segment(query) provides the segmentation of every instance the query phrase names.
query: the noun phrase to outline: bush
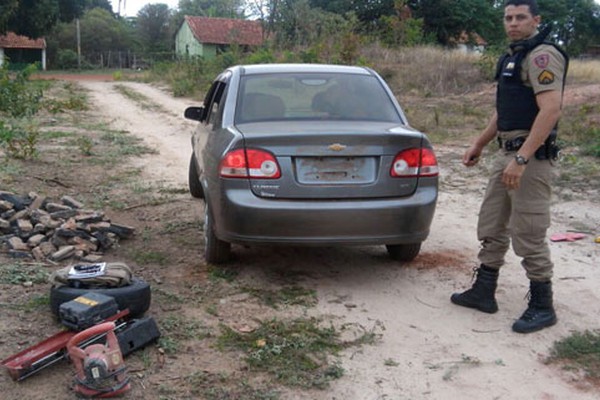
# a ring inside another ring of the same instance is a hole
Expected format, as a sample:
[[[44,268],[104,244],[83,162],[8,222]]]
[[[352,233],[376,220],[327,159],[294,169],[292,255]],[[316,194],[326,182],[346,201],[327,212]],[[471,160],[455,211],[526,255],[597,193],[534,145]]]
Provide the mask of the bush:
[[[62,49],[57,52],[56,61],[56,67],[59,69],[74,69],[78,67],[78,56],[76,52],[72,50],[68,49]]]
[[[42,93],[41,89],[28,85],[29,76],[38,68],[34,64],[30,65],[24,69],[15,73],[12,77],[8,70],[8,65],[6,62],[0,69],[0,111],[16,118],[21,117],[27,117],[35,114],[39,110]]]
[[[0,121],[0,145],[5,151],[8,157],[22,159],[29,159],[37,157],[37,145],[39,138],[39,130],[34,126],[26,123],[22,120],[14,120],[12,124],[6,124],[2,121]]]

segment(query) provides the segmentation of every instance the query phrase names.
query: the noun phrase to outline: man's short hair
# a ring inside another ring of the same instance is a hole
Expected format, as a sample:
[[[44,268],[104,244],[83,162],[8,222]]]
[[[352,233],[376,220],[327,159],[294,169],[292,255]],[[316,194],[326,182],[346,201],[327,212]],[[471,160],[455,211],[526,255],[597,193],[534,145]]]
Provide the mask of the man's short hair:
[[[529,9],[532,15],[535,16],[539,15],[539,8],[536,0],[506,0],[504,6],[505,7],[509,6],[510,5],[518,6],[525,5],[529,6]]]

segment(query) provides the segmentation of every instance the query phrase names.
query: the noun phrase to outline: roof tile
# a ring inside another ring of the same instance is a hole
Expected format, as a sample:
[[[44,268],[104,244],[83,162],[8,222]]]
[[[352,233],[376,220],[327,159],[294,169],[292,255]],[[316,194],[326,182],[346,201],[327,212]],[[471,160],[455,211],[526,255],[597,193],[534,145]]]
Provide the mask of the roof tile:
[[[243,45],[260,45],[263,41],[263,30],[260,22],[247,20],[222,18],[213,18],[193,16],[185,16],[185,19],[197,40],[202,43],[217,44],[230,44],[235,43]]]
[[[8,32],[8,33],[4,35],[0,35],[0,48],[16,48],[39,49],[46,49],[46,43],[44,38],[32,39],[25,36],[18,35],[12,32]]]

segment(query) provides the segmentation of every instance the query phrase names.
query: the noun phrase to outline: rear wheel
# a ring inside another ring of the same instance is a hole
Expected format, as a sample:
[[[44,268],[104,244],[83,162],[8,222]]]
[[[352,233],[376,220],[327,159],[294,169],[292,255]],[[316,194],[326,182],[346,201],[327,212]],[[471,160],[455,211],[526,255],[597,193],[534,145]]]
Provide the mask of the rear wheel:
[[[205,208],[204,233],[205,237],[205,259],[207,263],[214,264],[222,264],[229,260],[231,252],[231,244],[221,240],[216,237],[213,226],[214,224],[208,205],[206,203]]]
[[[413,244],[406,244],[390,245],[386,245],[387,250],[390,257],[394,260],[403,262],[407,262],[411,261],[416,258],[420,251],[421,243],[415,243]]]
[[[194,153],[192,153],[189,166],[188,182],[190,194],[195,198],[204,198],[203,188],[200,182],[199,176],[197,168],[197,161]]]

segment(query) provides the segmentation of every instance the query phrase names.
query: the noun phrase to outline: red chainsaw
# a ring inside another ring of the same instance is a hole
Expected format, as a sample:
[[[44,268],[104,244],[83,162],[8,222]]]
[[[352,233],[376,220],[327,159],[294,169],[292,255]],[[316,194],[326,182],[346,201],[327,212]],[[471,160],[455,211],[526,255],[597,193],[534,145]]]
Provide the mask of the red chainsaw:
[[[117,396],[130,390],[129,378],[126,374],[126,369],[118,340],[114,332],[115,322],[106,322],[94,326],[79,333],[72,337],[67,344],[67,349],[69,356],[75,367],[76,373],[74,391],[85,397],[105,398]],[[106,343],[89,345],[83,349],[77,346],[93,337],[106,334]]]

